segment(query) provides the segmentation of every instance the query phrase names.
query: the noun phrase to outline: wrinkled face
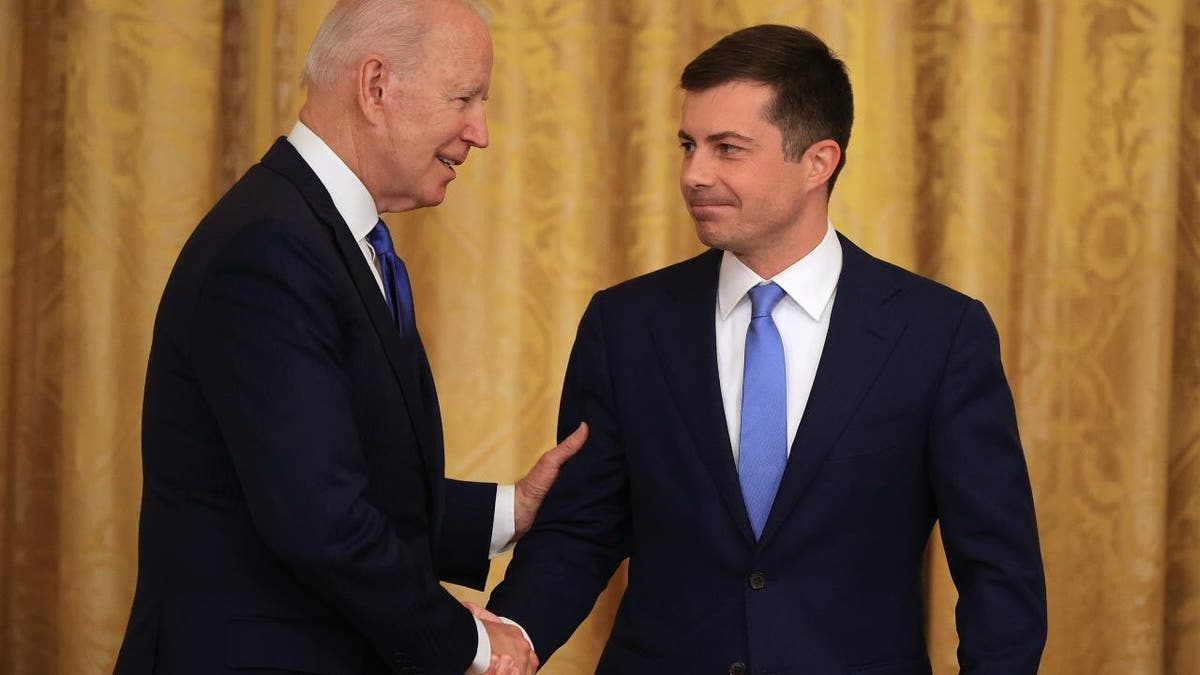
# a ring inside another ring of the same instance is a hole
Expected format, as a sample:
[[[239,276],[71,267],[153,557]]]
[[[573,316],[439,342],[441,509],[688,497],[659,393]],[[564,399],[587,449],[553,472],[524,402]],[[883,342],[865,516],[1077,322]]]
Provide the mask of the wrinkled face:
[[[398,96],[388,96],[384,113],[383,164],[386,173],[380,210],[392,212],[437,205],[444,200],[448,184],[456,177],[456,167],[464,162],[471,147],[487,147],[488,135],[484,107],[488,95],[493,56],[491,39],[486,25],[476,13],[458,3],[436,3],[430,7],[429,30],[422,43],[423,57],[414,72],[397,74],[390,85],[398,90]]]
[[[708,246],[730,251],[741,256],[757,256],[789,239],[800,224],[806,192],[807,155],[798,162],[785,161],[781,130],[764,118],[764,110],[773,98],[773,89],[765,84],[736,81],[701,91],[687,92],[684,97],[679,135],[683,156],[680,177],[681,192],[696,226],[699,239]]]

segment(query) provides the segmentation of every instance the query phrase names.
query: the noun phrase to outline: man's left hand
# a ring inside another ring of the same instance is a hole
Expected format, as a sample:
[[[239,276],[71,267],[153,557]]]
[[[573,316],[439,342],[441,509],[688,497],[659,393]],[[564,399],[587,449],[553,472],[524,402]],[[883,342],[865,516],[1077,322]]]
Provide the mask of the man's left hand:
[[[524,535],[531,527],[538,510],[550,488],[556,479],[564,463],[578,452],[588,437],[588,428],[586,422],[582,424],[559,444],[542,455],[527,475],[520,479],[515,486],[514,514],[516,539]]]

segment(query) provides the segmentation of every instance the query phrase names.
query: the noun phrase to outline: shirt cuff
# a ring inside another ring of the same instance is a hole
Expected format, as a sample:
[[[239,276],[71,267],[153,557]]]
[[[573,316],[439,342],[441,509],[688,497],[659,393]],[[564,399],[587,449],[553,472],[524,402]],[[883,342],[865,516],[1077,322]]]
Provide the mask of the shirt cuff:
[[[478,638],[477,645],[477,650],[471,666],[467,670],[465,675],[481,675],[486,672],[490,665],[491,655],[490,639],[485,629],[481,620],[473,617],[476,625]]]
[[[497,485],[496,501],[489,554],[489,560],[509,551],[514,546],[515,528],[515,485]]]
[[[464,675],[482,675],[490,667],[491,655],[490,639],[480,619],[473,617],[476,624],[478,640],[476,654],[470,667]],[[504,617],[498,617],[502,623],[515,626],[519,629],[532,650],[537,653],[528,634],[523,627],[511,620]]]

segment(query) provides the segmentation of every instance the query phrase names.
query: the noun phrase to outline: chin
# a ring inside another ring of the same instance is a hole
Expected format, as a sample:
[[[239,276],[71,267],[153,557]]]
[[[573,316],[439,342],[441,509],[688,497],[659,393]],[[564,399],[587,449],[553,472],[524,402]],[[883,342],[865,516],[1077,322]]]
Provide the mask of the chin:
[[[730,243],[721,226],[712,221],[696,221],[695,224],[697,236],[701,243],[709,247],[723,250],[727,249]]]
[[[449,182],[447,182],[436,186],[428,195],[432,204],[439,204],[443,202],[448,194]]]
[[[443,202],[446,196],[446,191],[444,188],[432,194],[423,195],[420,201],[419,208],[424,208],[438,206]]]

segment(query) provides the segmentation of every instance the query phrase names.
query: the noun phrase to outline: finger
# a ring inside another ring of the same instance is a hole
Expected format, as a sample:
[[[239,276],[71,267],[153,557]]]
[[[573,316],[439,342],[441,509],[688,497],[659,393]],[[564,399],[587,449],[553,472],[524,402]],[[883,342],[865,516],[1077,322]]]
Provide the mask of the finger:
[[[527,652],[524,652],[514,656],[514,671],[521,675],[528,675],[534,672],[531,667]]]
[[[494,614],[485,608],[479,606],[469,601],[460,601],[463,606],[469,610],[472,615],[476,618],[490,621],[499,622],[499,618]]]
[[[583,446],[588,437],[588,427],[585,421],[580,423],[579,427],[569,435],[557,446],[547,454],[554,453],[556,462],[560,465],[579,451]]]

